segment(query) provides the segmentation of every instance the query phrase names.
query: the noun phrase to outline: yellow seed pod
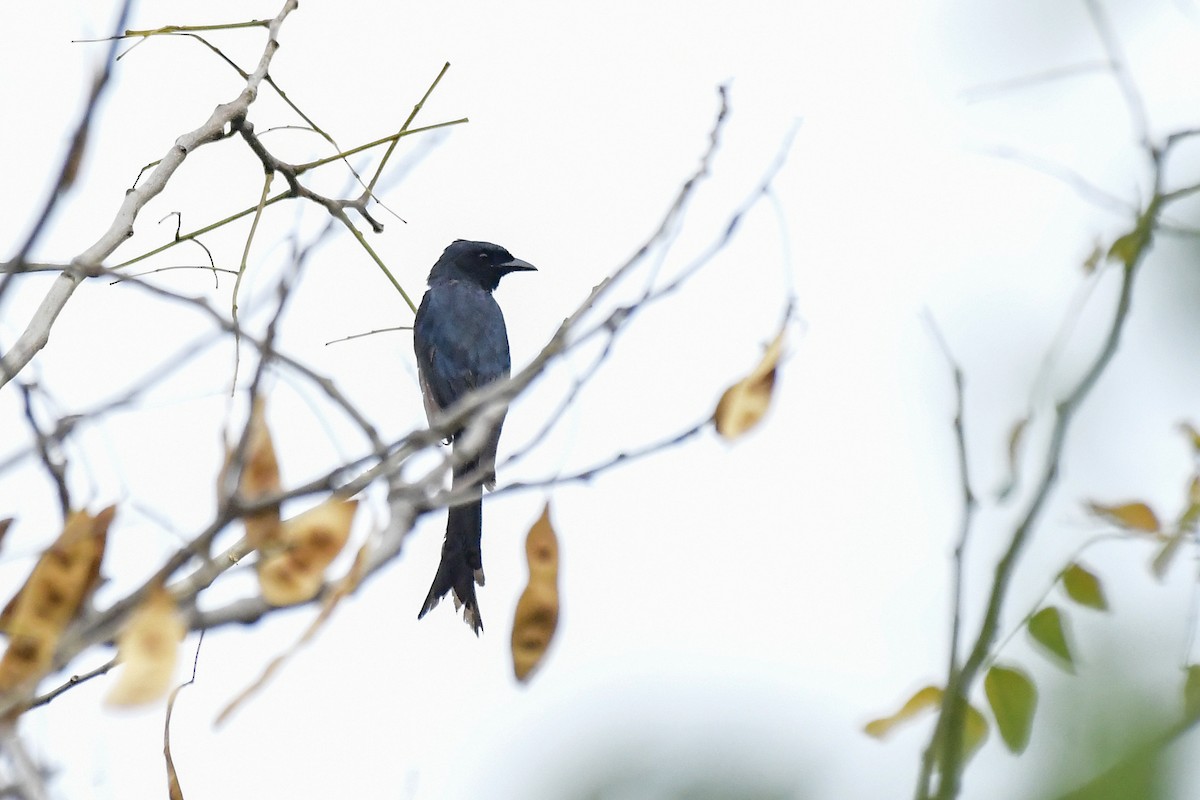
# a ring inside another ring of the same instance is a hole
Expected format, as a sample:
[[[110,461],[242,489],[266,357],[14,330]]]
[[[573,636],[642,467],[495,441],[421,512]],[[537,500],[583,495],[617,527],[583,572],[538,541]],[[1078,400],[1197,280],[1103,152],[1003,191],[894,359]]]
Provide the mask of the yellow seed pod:
[[[559,555],[557,538],[550,519],[549,502],[529,532],[526,541],[526,553],[529,572],[529,581],[516,606],[512,635],[512,648],[514,671],[518,680],[524,682],[529,678],[542,659],[556,631],[559,611],[559,597],[557,584]]]
[[[186,632],[186,627],[172,594],[159,585],[151,591],[130,617],[117,639],[117,657],[122,666],[115,684],[105,699],[106,704],[112,706],[135,706],[153,702],[166,695],[172,683],[178,658],[179,646]]]
[[[309,601],[318,593],[324,582],[324,571],[347,543],[358,501],[331,498],[298,516],[283,522],[280,531],[280,541],[275,551],[262,556],[258,565],[260,588],[267,602],[278,607]]]
[[[115,507],[110,506],[94,516],[85,511],[76,511],[69,514],[59,537],[40,557],[25,583],[0,614],[0,629],[9,636],[9,645],[0,661],[0,692],[8,691],[28,682],[35,682],[49,671],[60,634],[74,618],[98,582],[108,528],[115,514]]]
[[[767,348],[759,364],[743,379],[725,390],[713,414],[717,433],[727,439],[735,439],[757,425],[768,410],[775,383],[776,369],[783,350],[784,332],[782,329],[774,340]]]

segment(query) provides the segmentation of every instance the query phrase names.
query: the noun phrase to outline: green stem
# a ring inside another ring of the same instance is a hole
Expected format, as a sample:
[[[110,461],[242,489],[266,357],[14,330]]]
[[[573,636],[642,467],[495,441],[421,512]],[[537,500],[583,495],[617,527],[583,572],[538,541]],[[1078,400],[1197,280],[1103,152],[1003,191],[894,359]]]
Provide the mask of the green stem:
[[[1143,233],[1124,265],[1121,291],[1110,327],[1101,350],[1087,371],[1067,397],[1056,405],[1052,432],[1041,479],[1036,492],[995,569],[991,592],[977,638],[962,668],[957,685],[948,686],[943,705],[944,724],[939,723],[941,752],[939,784],[936,796],[939,800],[951,800],[957,797],[961,789],[962,757],[966,699],[988,658],[999,631],[1000,617],[1017,562],[1058,479],[1060,462],[1068,431],[1078,411],[1117,351],[1124,326],[1129,314],[1137,268],[1150,248],[1152,230],[1161,205],[1161,197],[1156,195],[1144,213],[1139,216],[1134,230]]]
[[[415,105],[394,139],[389,146],[366,188],[367,194],[373,194],[374,188],[398,142],[400,136],[405,134],[421,109],[450,67],[450,63],[446,62],[420,100]]]

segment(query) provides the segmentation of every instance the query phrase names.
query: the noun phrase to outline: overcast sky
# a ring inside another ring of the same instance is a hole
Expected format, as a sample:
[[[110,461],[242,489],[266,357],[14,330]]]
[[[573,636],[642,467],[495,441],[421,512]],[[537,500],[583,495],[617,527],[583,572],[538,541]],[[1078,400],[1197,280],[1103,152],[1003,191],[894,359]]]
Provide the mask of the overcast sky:
[[[950,555],[960,515],[950,374],[925,321],[933,317],[965,373],[971,475],[985,504],[968,558],[966,630],[974,634],[992,569],[1026,495],[999,506],[1008,429],[1035,404],[1023,490],[1041,461],[1050,406],[1097,346],[1120,276],[1085,279],[1088,252],[1127,230],[1131,216],[1107,211],[1028,163],[1073,170],[1134,207],[1150,193],[1145,163],[1112,77],[1095,70],[1063,80],[1004,83],[1104,59],[1082,3],[945,2],[545,4],[540,2],[419,4],[306,2],[285,21],[270,75],[345,148],[396,130],[445,61],[453,64],[416,124],[471,118],[443,135],[407,138],[383,181],[385,233],[369,239],[414,299],[440,250],[454,238],[493,240],[539,268],[500,287],[516,366],[528,361],[587,292],[646,239],[704,150],[724,83],[732,111],[714,166],[661,269],[672,276],[716,237],[795,131],[786,166],[725,251],[680,292],[637,318],[556,433],[500,477],[501,484],[569,471],[682,430],[708,414],[723,388],[753,366],[794,294],[799,308],[769,418],[733,446],[709,433],[680,448],[552,493],[520,492],[485,503],[483,637],[477,640],[447,606],[415,620],[437,562],[444,517],[424,517],[400,559],[363,588],[257,698],[215,732],[213,717],[307,626],[312,608],[208,637],[173,721],[173,750],[187,797],[562,798],[625,781],[603,797],[664,797],[690,782],[719,782],[792,796],[893,797],[911,794],[927,723],[878,744],[860,728],[943,675],[949,626]],[[1191,464],[1175,423],[1200,418],[1196,249],[1165,236],[1146,265],[1122,349],[1068,441],[1064,478],[1017,576],[1005,632],[1036,604],[1068,556],[1101,527],[1081,503],[1143,498],[1173,517]],[[232,353],[219,346],[129,412],[83,430],[71,451],[73,492],[92,509],[119,504],[100,603],[139,583],[180,540],[210,520],[222,429],[245,412],[228,394]],[[240,90],[239,77],[195,40],[161,37],[141,43],[118,64],[75,190],[58,211],[34,256],[66,262],[102,234],[138,171]],[[5,4],[0,23],[11,35],[1,54],[3,259],[25,235],[45,195],[103,45],[71,42],[109,33],[112,4]],[[412,321],[405,303],[344,231],[315,251],[284,320],[279,344],[333,377],[393,439],[423,422],[408,333],[394,332],[325,347],[328,340]],[[1144,570],[1150,546],[1119,541],[1087,551],[1110,592],[1112,615],[1075,615],[1082,674],[1071,681],[1016,636],[1000,657],[1033,673],[1047,709],[1085,706],[1119,634],[1123,651],[1151,653],[1128,684],[1159,692],[1144,708],[1172,702],[1190,641],[1187,619],[1193,581],[1180,567],[1160,586]],[[200,315],[95,281],[74,296],[31,372],[68,414],[97,402],[211,327]],[[63,797],[140,798],[162,792],[162,704],[135,714],[100,710],[106,678],[70,692],[22,720]],[[1200,14],[1191,1],[1106,4],[1158,136],[1197,124]],[[238,141],[198,150],[141,216],[118,261],[169,240],[176,210],[188,231],[255,203],[262,170]],[[529,687],[513,683],[508,646],[512,609],[524,584],[523,537],[549,496],[561,543],[562,618],[552,651]],[[286,483],[302,482],[362,446],[307,385],[282,375],[273,380],[269,411]],[[0,515],[19,518],[0,560],[0,588],[15,588],[57,524],[53,489],[35,464],[0,475]],[[1079,757],[1040,717],[1028,753],[1014,761],[994,734],[967,774],[967,797],[1012,797],[1036,787],[1039,768]],[[324,222],[315,207],[275,206],[256,236],[243,302],[269,304],[293,234],[309,238]],[[138,3],[131,28],[272,18],[283,2]],[[501,453],[525,446],[587,359],[559,366],[510,410]],[[0,346],[10,346],[52,278],[28,278],[4,300]],[[227,305],[232,284],[200,271],[169,273],[172,287]],[[1032,388],[1048,347],[1079,297],[1088,304],[1044,386]],[[264,33],[256,28],[211,36],[244,69],[258,61]],[[296,163],[331,152],[312,133],[280,131],[266,140]],[[0,391],[1,457],[26,435],[14,390]],[[301,122],[266,88],[249,115],[258,130]],[[245,226],[205,238],[220,265],[237,265]],[[382,523],[382,496],[368,494],[355,542]],[[205,263],[200,248],[176,248],[146,267]],[[1185,149],[1175,163],[1179,185],[1196,178],[1197,158]],[[335,166],[318,176],[318,189],[342,192],[348,177]],[[225,600],[252,589],[244,571],[214,590]],[[109,657],[93,652],[74,671]]]

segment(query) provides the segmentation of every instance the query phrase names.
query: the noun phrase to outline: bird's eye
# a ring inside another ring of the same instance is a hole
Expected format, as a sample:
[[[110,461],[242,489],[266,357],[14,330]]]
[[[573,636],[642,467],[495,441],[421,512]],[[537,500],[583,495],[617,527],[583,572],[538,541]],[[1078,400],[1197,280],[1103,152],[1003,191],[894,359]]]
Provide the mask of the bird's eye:
[[[489,256],[485,253],[478,253],[478,258],[486,260]]]

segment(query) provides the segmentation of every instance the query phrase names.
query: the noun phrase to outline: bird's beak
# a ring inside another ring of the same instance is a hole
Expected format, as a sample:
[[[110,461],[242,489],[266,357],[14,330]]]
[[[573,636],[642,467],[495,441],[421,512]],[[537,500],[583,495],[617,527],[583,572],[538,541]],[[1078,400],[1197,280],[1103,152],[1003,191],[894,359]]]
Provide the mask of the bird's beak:
[[[516,258],[512,259],[499,265],[498,265],[506,274],[515,271],[536,271],[536,267],[523,260]]]

